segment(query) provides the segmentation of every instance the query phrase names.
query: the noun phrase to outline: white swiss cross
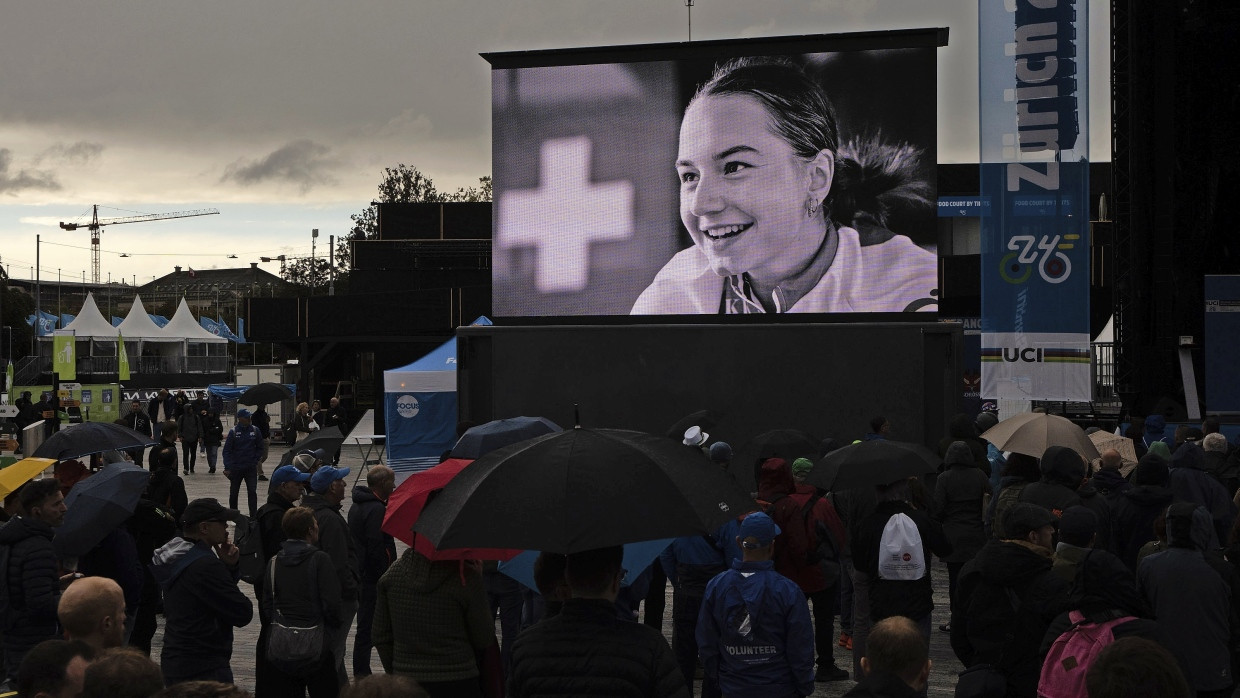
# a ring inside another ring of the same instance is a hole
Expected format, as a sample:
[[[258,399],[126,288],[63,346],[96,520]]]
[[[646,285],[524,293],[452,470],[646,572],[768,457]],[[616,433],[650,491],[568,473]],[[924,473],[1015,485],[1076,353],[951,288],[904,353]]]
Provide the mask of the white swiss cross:
[[[536,250],[536,283],[539,293],[581,291],[587,286],[589,273],[589,252],[591,242],[624,239],[631,235],[633,187],[629,181],[616,181],[600,184],[590,183],[591,141],[586,137],[546,140],[541,147],[541,174],[539,188],[509,191],[501,195],[498,228],[500,248],[535,246]]]

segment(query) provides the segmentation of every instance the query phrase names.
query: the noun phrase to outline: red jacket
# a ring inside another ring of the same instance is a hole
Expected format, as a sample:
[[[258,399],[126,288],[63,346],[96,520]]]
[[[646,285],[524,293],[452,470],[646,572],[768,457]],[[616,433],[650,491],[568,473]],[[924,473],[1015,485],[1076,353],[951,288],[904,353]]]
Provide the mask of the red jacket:
[[[817,496],[817,491],[812,485],[796,485],[787,461],[773,457],[763,463],[760,470],[758,502],[781,529],[780,535],[776,538],[774,563],[776,571],[797,583],[805,594],[824,591],[833,580],[827,580],[821,563],[812,561],[810,556],[818,548],[820,525],[830,534],[833,549],[838,552],[843,549],[846,536],[844,527],[832,504],[824,497]],[[812,499],[814,505],[806,511]]]

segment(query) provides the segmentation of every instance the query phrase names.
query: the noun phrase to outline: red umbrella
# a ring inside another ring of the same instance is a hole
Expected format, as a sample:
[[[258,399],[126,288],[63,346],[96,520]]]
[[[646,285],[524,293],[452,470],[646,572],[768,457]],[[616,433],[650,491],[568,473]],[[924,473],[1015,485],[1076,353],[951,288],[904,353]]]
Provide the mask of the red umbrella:
[[[473,559],[506,561],[516,556],[522,550],[468,548],[439,550],[424,536],[415,534],[411,529],[425,507],[430,496],[442,488],[474,460],[451,458],[434,467],[412,475],[396,488],[390,496],[381,528],[385,532],[404,542],[431,560],[458,560]]]

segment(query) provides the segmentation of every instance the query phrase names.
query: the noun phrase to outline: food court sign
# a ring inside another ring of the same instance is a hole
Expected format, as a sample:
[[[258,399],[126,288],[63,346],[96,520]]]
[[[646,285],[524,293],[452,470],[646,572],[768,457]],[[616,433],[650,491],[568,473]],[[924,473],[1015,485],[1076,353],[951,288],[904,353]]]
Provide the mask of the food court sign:
[[[980,108],[982,225],[982,398],[1086,401],[1090,399],[1088,111],[1088,0],[979,0],[979,104]]]

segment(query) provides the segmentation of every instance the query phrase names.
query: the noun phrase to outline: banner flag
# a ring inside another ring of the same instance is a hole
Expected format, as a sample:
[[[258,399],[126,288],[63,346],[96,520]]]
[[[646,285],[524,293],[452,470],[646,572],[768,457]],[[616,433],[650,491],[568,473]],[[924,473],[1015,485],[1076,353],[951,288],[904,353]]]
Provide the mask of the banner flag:
[[[247,343],[247,340],[245,338],[245,323],[244,318],[237,318],[238,325],[237,336],[237,341],[240,343]]]
[[[14,364],[10,358],[6,368],[6,377],[5,390],[8,395],[10,405],[13,401],[14,383]]]
[[[123,322],[124,318],[112,316],[111,320],[111,324],[114,328],[118,326]]]
[[[217,318],[216,322],[218,327],[217,335],[225,338],[236,343],[238,341],[238,337],[234,334],[228,324],[220,318]]]
[[[163,316],[159,315],[149,314],[148,312],[148,316],[157,327],[162,328],[166,326],[169,322],[169,319]]]
[[[982,278],[981,398],[1000,399],[1087,401],[1091,399],[1089,296],[1089,216],[1088,0],[979,0],[979,75]]]
[[[66,334],[58,333],[53,336],[53,372],[58,374],[60,380],[72,381],[76,379],[75,335],[71,332]]]
[[[66,327],[76,319],[76,315],[63,313],[59,316],[60,322],[60,327],[62,328]]]
[[[202,315],[199,320],[200,325],[209,332],[217,336],[222,336],[221,330],[216,322]]]
[[[130,379],[130,367],[127,352],[122,335],[118,333],[117,343],[118,359],[118,380],[125,381]]]

